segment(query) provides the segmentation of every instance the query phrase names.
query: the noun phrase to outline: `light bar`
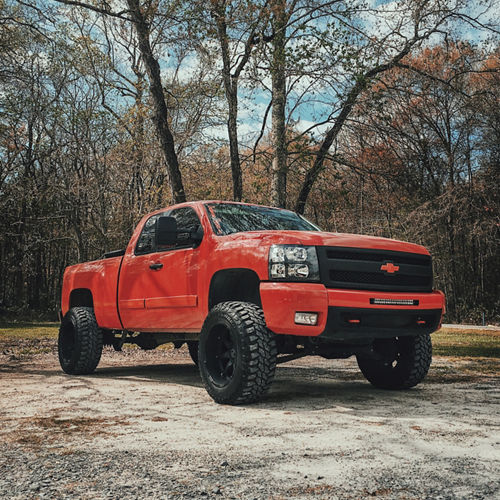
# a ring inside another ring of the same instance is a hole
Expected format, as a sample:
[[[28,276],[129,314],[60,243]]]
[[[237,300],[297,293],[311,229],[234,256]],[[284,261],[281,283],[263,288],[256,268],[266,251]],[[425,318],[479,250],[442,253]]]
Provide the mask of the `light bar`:
[[[390,299],[374,298],[370,298],[370,304],[383,305],[403,305],[418,306],[419,304],[419,300],[413,299]]]

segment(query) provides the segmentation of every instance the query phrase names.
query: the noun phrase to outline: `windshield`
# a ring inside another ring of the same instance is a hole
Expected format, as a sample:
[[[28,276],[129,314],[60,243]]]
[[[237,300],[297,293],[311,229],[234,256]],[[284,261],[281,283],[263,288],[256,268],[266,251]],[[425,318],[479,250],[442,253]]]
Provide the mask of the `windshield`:
[[[236,204],[228,203],[210,203],[205,205],[215,234],[220,235],[227,235],[232,233],[250,231],[277,230],[320,231],[317,227],[299,215],[291,211],[253,205]]]

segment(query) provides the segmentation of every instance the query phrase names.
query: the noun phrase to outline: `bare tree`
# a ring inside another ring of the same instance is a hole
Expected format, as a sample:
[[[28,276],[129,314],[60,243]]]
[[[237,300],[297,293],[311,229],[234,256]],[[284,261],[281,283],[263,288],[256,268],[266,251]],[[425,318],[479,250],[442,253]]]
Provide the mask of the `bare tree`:
[[[86,8],[104,15],[129,20],[133,25],[137,34],[139,48],[149,79],[149,87],[153,104],[153,120],[166,162],[173,200],[177,203],[186,201],[186,197],[174,143],[174,139],[168,123],[168,109],[163,90],[159,63],[153,52],[150,39],[152,26],[150,18],[154,16],[154,3],[147,1],[142,3],[138,0],[127,0],[128,9],[114,12],[107,1],[103,1],[94,5],[83,2],[68,0],[55,0],[59,3]]]
[[[362,94],[375,79],[387,71],[403,64],[404,58],[434,35],[446,36],[450,29],[449,22],[460,19],[476,27],[487,28],[478,18],[473,18],[467,14],[467,2],[460,0],[447,1],[435,0],[406,0],[398,3],[397,10],[388,14],[394,16],[383,24],[387,32],[378,37],[373,33],[361,33],[362,37],[367,39],[374,49],[371,58],[375,59],[375,63],[369,63],[366,68],[354,75],[356,80],[341,101],[338,113],[332,112],[331,126],[325,134],[316,154],[313,164],[306,174],[295,204],[296,212],[304,213],[306,202],[316,181],[324,168],[330,149],[339,136],[355,105]],[[356,23],[348,26],[349,30],[360,31]]]
[[[272,93],[272,116],[271,135],[274,149],[271,173],[271,203],[275,206],[286,207],[287,165],[286,130],[285,120],[286,116],[286,49],[287,35],[286,31],[290,16],[296,2],[289,6],[286,0],[272,0],[271,5],[272,44],[271,69]]]
[[[259,40],[259,32],[263,31],[267,16],[267,1],[262,4],[257,3],[252,7],[246,2],[234,2],[226,0],[211,0],[210,12],[215,21],[217,37],[219,43],[222,62],[222,76],[228,108],[227,131],[228,131],[233,188],[233,200],[241,201],[243,193],[242,175],[240,161],[237,120],[238,116],[238,102],[239,78],[249,60],[254,46]],[[234,26],[235,22],[240,24],[237,30],[228,26],[229,22]],[[237,31],[235,38],[231,40],[229,31]],[[236,49],[241,48],[241,52]]]

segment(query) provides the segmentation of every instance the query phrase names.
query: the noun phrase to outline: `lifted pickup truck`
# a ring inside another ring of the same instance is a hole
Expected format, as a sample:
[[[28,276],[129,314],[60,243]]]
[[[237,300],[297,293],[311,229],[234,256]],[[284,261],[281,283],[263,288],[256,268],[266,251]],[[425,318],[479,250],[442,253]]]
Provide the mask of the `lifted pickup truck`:
[[[239,404],[255,402],[270,388],[277,364],[308,355],[318,355],[329,359],[356,356],[361,372],[374,386],[389,389],[411,388],[423,380],[430,366],[432,354],[430,334],[439,328],[444,310],[444,294],[434,290],[431,257],[425,247],[384,238],[324,232],[301,216],[287,210],[233,202],[201,201],[177,205],[145,216],[136,228],[126,249],[105,254],[103,259],[71,266],[65,269],[62,296],[62,319],[58,343],[60,364],[65,372],[71,374],[90,374],[97,368],[104,344],[119,350],[126,341],[148,350],[171,341],[177,348],[186,343],[210,396],[218,403]]]

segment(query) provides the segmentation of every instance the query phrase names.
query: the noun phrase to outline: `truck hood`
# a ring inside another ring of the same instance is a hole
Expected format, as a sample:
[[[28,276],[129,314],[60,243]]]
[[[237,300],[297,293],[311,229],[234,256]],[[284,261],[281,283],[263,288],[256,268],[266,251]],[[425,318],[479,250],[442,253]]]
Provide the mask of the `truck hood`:
[[[228,236],[234,241],[242,242],[246,240],[255,243],[255,240],[259,240],[263,245],[280,244],[299,244],[315,246],[331,246],[357,248],[390,250],[429,255],[428,251],[425,247],[415,244],[387,238],[354,234],[307,231],[253,231],[249,232],[234,233]]]

